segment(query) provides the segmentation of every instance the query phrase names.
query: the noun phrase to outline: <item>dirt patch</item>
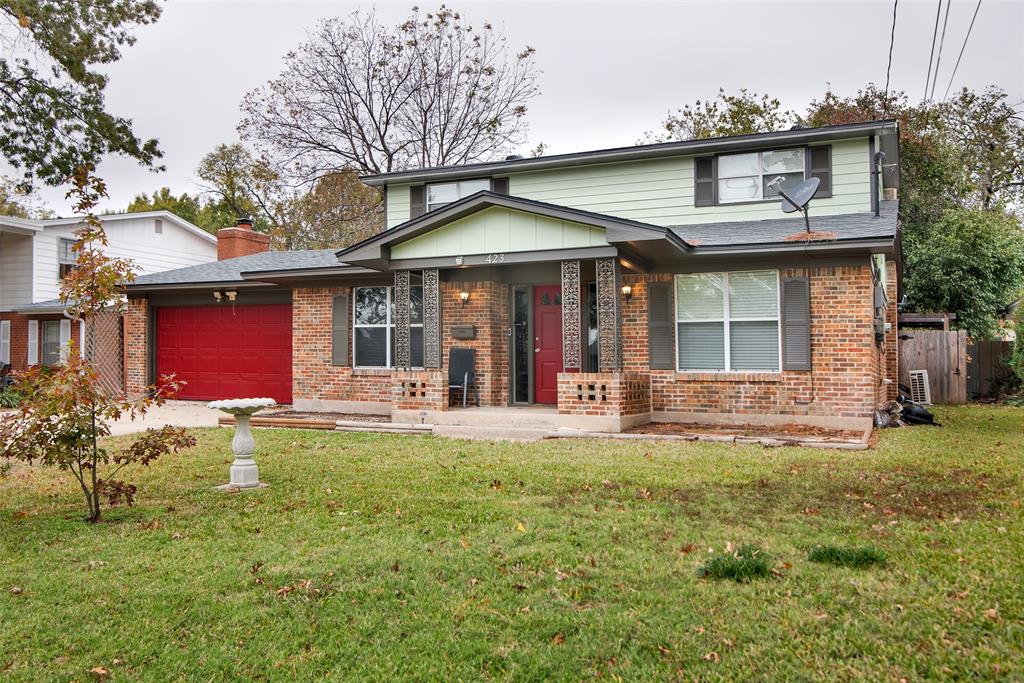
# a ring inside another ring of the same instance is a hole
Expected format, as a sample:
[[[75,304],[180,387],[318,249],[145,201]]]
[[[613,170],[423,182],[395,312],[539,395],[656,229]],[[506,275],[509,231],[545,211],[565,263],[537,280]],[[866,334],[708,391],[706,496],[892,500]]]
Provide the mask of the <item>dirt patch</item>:
[[[695,423],[651,422],[628,429],[629,433],[684,436],[704,434],[768,438],[777,437],[792,437],[809,438],[813,440],[846,441],[858,441],[863,436],[860,431],[828,429],[798,424],[788,424],[767,426],[753,425],[720,425]]]

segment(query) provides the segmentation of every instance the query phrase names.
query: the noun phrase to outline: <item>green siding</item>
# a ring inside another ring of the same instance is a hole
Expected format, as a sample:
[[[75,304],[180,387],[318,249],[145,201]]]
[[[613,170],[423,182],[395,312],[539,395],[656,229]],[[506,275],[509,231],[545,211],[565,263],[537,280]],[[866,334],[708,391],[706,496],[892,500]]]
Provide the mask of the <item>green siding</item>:
[[[444,226],[391,248],[391,258],[398,259],[531,251],[538,250],[586,247],[607,245],[603,229],[497,207],[492,207]]]
[[[510,195],[661,225],[680,225],[711,222],[777,218],[780,214],[778,201],[703,207],[693,207],[693,156],[681,156],[672,158],[592,165],[549,170],[510,174]],[[867,138],[832,142],[833,197],[814,200],[812,210],[815,215],[833,215],[870,211],[870,182]],[[387,227],[393,227],[409,219],[409,185],[393,185],[388,191]]]

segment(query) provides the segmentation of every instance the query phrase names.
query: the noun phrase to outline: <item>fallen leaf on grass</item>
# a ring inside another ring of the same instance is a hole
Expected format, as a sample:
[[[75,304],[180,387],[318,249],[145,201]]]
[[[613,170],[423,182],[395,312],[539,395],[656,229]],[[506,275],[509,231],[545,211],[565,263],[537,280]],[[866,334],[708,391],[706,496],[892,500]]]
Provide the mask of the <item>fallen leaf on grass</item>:
[[[680,548],[680,552],[683,554],[689,554],[695,552],[697,549],[697,545],[689,543]]]
[[[522,522],[517,522],[515,528],[516,531],[520,532],[524,532],[526,531],[526,527],[524,526]]]
[[[717,663],[720,661],[720,656],[717,652],[711,651],[713,652],[709,652],[702,656],[704,660]]]
[[[23,593],[23,589],[18,586],[14,586],[10,588],[10,593],[13,595],[19,595]]]
[[[997,609],[993,608],[985,611],[984,616],[988,619],[992,621],[999,621],[999,615]]]
[[[99,666],[95,666],[90,669],[89,672],[95,675],[99,679],[101,680],[109,676],[110,672],[109,670],[103,667]]]
[[[551,643],[553,645],[561,645],[565,643],[565,637],[563,633],[558,633],[552,638]]]

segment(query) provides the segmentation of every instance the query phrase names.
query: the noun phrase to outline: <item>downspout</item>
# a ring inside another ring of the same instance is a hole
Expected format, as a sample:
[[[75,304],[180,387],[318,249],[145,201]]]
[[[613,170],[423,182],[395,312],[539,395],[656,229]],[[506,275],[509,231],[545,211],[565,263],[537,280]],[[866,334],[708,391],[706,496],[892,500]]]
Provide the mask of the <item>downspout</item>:
[[[876,159],[875,136],[871,135],[869,138],[869,166],[870,188],[870,207],[876,218],[880,216],[880,208],[878,182],[878,160]]]

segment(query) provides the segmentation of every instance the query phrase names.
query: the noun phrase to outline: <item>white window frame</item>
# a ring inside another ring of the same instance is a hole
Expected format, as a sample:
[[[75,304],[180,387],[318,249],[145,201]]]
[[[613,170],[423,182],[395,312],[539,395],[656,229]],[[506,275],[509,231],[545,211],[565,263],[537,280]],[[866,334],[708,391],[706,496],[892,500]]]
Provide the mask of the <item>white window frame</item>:
[[[39,363],[45,367],[59,367],[64,361],[61,350],[61,320],[45,320],[40,321],[39,340]],[[56,328],[56,362],[48,363],[47,349],[48,339],[47,330]]]
[[[7,365],[11,364],[11,320],[2,320],[0,323],[0,365]]]
[[[67,270],[69,271],[77,265],[77,261],[73,247],[77,240],[71,238],[59,237],[57,248],[58,275],[61,280],[65,277],[65,270],[64,266],[71,266]],[[68,244],[69,255],[65,257],[63,252],[66,244]]]
[[[477,183],[482,182],[487,183],[487,188],[483,189],[490,189],[491,178],[486,178],[476,178],[453,181],[441,182],[427,184],[424,190],[424,198],[425,210],[429,212],[480,191],[479,189],[467,194],[462,193],[462,187],[463,183]],[[456,186],[456,198],[450,202],[438,202],[430,203],[429,200],[431,187],[445,186],[443,185],[452,185]]]
[[[736,175],[722,176],[716,171],[720,164],[716,163],[715,184],[714,188],[715,196],[719,205],[773,201],[777,201],[781,198],[777,196],[767,198],[763,197],[764,185],[764,178],[769,175],[784,175],[780,173],[765,174],[764,170],[763,154],[792,151],[799,149],[802,163],[801,171],[805,181],[807,177],[807,156],[806,147],[802,148],[785,148],[745,152],[739,152],[731,154],[722,154],[718,156],[719,160],[726,157],[741,156],[752,154],[757,154],[758,158],[759,173],[755,176],[747,175]],[[756,177],[757,181],[758,198],[720,199],[719,183],[723,180]]]
[[[673,279],[673,296],[675,325],[674,334],[675,340],[675,364],[677,372],[694,373],[732,374],[741,373],[760,373],[781,374],[782,368],[781,274],[778,270],[764,269],[751,270],[677,274]],[[730,322],[777,322],[778,356],[778,370],[754,369],[731,369],[731,343]],[[761,273],[774,272],[776,278],[777,308],[775,317],[745,317],[731,318],[730,311],[728,278],[730,274]],[[689,323],[724,323],[724,370],[706,369],[682,368],[680,363],[679,348],[679,325]],[[723,318],[679,319],[679,307],[676,295],[676,283],[678,278],[690,275],[703,275],[715,275],[723,278]]]
[[[352,288],[352,332],[351,336],[352,364],[353,369],[376,370],[393,370],[394,358],[392,358],[392,337],[396,322],[392,318],[392,308],[393,286],[381,285],[373,285],[371,286],[358,286]],[[357,328],[386,328],[385,342],[386,346],[385,351],[386,362],[384,366],[367,366],[359,365],[356,341],[356,334]],[[362,289],[377,289],[382,287],[386,289],[386,322],[382,324],[372,324],[358,323],[356,318],[357,292]],[[410,328],[423,328],[424,324],[420,323],[410,323]],[[417,371],[423,367],[413,367]]]

